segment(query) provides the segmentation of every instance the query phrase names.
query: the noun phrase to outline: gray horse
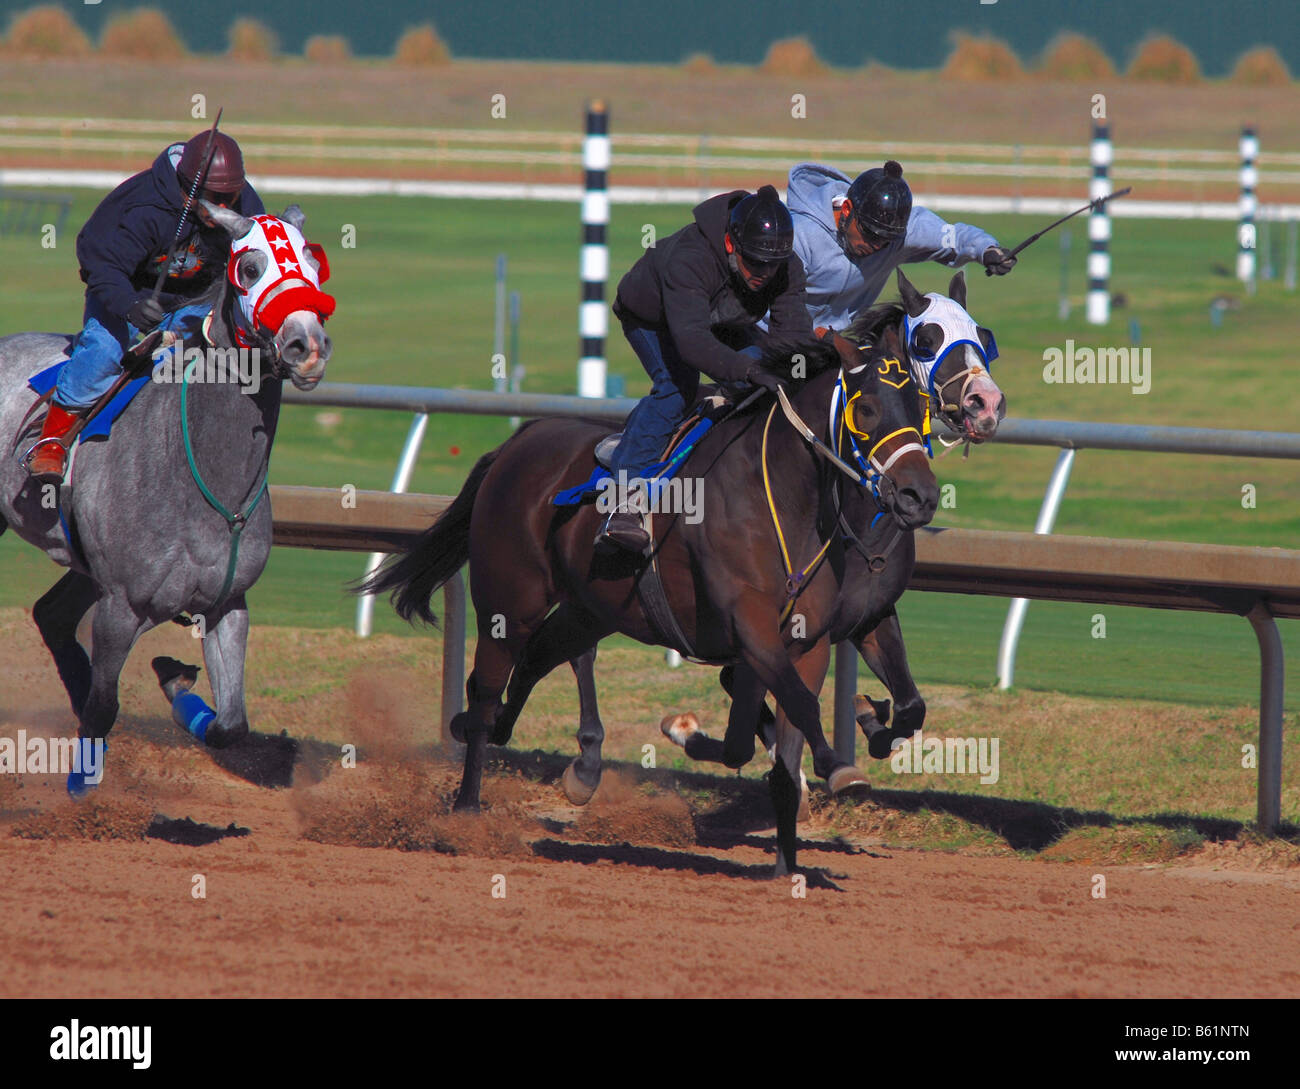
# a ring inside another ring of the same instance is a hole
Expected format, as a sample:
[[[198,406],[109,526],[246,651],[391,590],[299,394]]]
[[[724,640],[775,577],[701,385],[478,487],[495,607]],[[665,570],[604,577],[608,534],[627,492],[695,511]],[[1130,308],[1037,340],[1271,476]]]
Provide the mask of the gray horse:
[[[68,693],[84,739],[105,739],[118,715],[118,678],[133,644],[143,633],[184,613],[193,615],[216,700],[217,717],[203,738],[212,747],[226,747],[247,735],[243,674],[249,620],[244,596],[267,564],[272,532],[270,501],[256,503],[239,533],[231,533],[261,491],[276,430],[285,376],[300,389],[313,388],[322,377],[333,347],[321,324],[334,302],[319,290],[322,252],[302,241],[303,212],[294,204],[280,217],[252,219],[201,201],[199,211],[205,222],[231,235],[232,264],[201,301],[212,308],[201,339],[184,343],[193,365],[189,382],[159,364],[105,441],[82,442],[62,489],[32,480],[19,460],[34,439],[30,426],[18,431],[35,399],[27,380],[68,353],[70,336],[27,332],[0,338],[0,530],[9,528],[70,570],[34,604],[33,617]],[[213,499],[225,507],[233,522],[206,499],[190,468],[182,425],[184,404],[194,465]],[[90,656],[75,639],[79,620],[95,605]],[[316,308],[286,310],[285,297],[317,304]],[[238,538],[237,563],[232,564],[232,537]]]

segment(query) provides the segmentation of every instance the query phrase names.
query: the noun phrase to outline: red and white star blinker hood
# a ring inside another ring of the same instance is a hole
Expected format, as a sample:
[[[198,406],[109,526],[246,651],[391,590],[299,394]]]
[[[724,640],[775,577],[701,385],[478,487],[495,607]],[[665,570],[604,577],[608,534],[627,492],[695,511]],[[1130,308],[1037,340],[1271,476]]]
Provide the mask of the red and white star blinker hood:
[[[323,323],[334,312],[336,304],[332,296],[321,291],[319,286],[329,278],[328,262],[322,247],[315,243],[308,243],[295,225],[268,215],[251,217],[255,227],[232,245],[226,276],[239,295],[240,308],[249,328],[263,328],[274,336],[290,313],[300,310],[313,311]],[[237,267],[240,257],[251,250],[262,252],[269,258],[260,279],[246,288],[237,281]],[[319,273],[304,257],[309,253],[319,267]],[[242,342],[243,338],[236,329],[236,338]]]

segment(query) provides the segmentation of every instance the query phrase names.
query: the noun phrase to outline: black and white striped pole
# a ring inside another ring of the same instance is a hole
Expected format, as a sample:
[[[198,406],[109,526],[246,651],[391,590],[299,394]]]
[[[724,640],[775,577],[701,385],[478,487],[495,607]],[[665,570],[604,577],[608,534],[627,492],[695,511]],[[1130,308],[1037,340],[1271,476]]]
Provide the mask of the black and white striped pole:
[[[605,298],[605,288],[609,270],[607,228],[609,220],[608,173],[611,160],[611,149],[608,131],[608,114],[604,103],[598,100],[590,103],[586,111],[586,130],[583,147],[585,188],[582,205],[581,300],[579,316],[581,352],[578,370],[578,395],[586,397],[604,397],[606,393],[605,339],[608,328],[608,314]]]
[[[1101,325],[1109,322],[1110,310],[1109,280],[1111,268],[1109,249],[1111,227],[1108,205],[1102,203],[1089,216],[1088,289],[1086,315],[1089,324]],[[1109,174],[1113,156],[1108,123],[1094,122],[1090,157],[1092,169],[1090,196],[1092,200],[1109,195],[1111,187]]]
[[[1257,162],[1259,150],[1258,136],[1252,126],[1242,128],[1239,145],[1241,158],[1237,270],[1237,278],[1244,283],[1253,285],[1256,275],[1256,233],[1255,216],[1257,204],[1256,191],[1258,180]]]

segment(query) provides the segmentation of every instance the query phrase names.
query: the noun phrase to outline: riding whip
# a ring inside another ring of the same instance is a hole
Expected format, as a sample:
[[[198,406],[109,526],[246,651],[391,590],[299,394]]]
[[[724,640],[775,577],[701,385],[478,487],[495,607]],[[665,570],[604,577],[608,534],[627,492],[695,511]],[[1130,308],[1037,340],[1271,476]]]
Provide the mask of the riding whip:
[[[1064,216],[1023,241],[1009,252],[1011,257],[1016,255],[1050,231],[1068,220],[1084,212],[1098,209],[1102,207],[1109,201],[1123,197],[1131,192],[1131,186],[1094,199],[1082,207]],[[986,275],[992,276],[993,272],[991,268],[985,268]]]
[[[152,299],[156,302],[161,294],[162,288],[176,254],[176,248],[179,243],[189,212],[206,177],[215,150],[214,143],[223,111],[222,106],[209,132],[204,151],[201,167],[196,173],[182,209],[175,235],[158,275],[153,291]]]

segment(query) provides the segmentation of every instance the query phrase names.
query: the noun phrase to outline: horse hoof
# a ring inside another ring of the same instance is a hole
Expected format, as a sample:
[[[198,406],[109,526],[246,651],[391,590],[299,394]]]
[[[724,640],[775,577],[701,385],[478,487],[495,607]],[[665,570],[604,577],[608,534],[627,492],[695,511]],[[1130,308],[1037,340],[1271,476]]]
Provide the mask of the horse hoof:
[[[855,697],[855,706],[854,711],[855,717],[860,723],[865,719],[875,718],[881,725],[886,725],[890,719],[891,709],[891,701],[887,699],[882,701],[877,701],[858,693]]]
[[[203,738],[205,746],[216,749],[225,749],[244,739],[248,735],[249,729],[246,722],[242,722],[234,727],[226,727],[217,720],[213,720],[207,727]]]
[[[678,746],[684,748],[691,736],[703,732],[698,719],[694,713],[688,712],[680,714],[666,716],[661,722],[660,727],[662,733]]]
[[[594,795],[599,784],[599,779],[595,786],[589,786],[582,781],[576,772],[576,759],[565,768],[562,779],[562,786],[565,796],[571,804],[578,806],[586,805]]]
[[[462,711],[455,715],[448,726],[448,730],[453,739],[462,744],[467,744],[467,725],[471,719],[468,711]]]
[[[870,784],[864,774],[853,765],[842,765],[833,770],[826,782],[833,797],[862,798],[870,794]]]
[[[868,735],[868,751],[870,756],[877,760],[887,759],[891,757],[894,749],[895,736],[891,730],[882,726],[875,732]]]

